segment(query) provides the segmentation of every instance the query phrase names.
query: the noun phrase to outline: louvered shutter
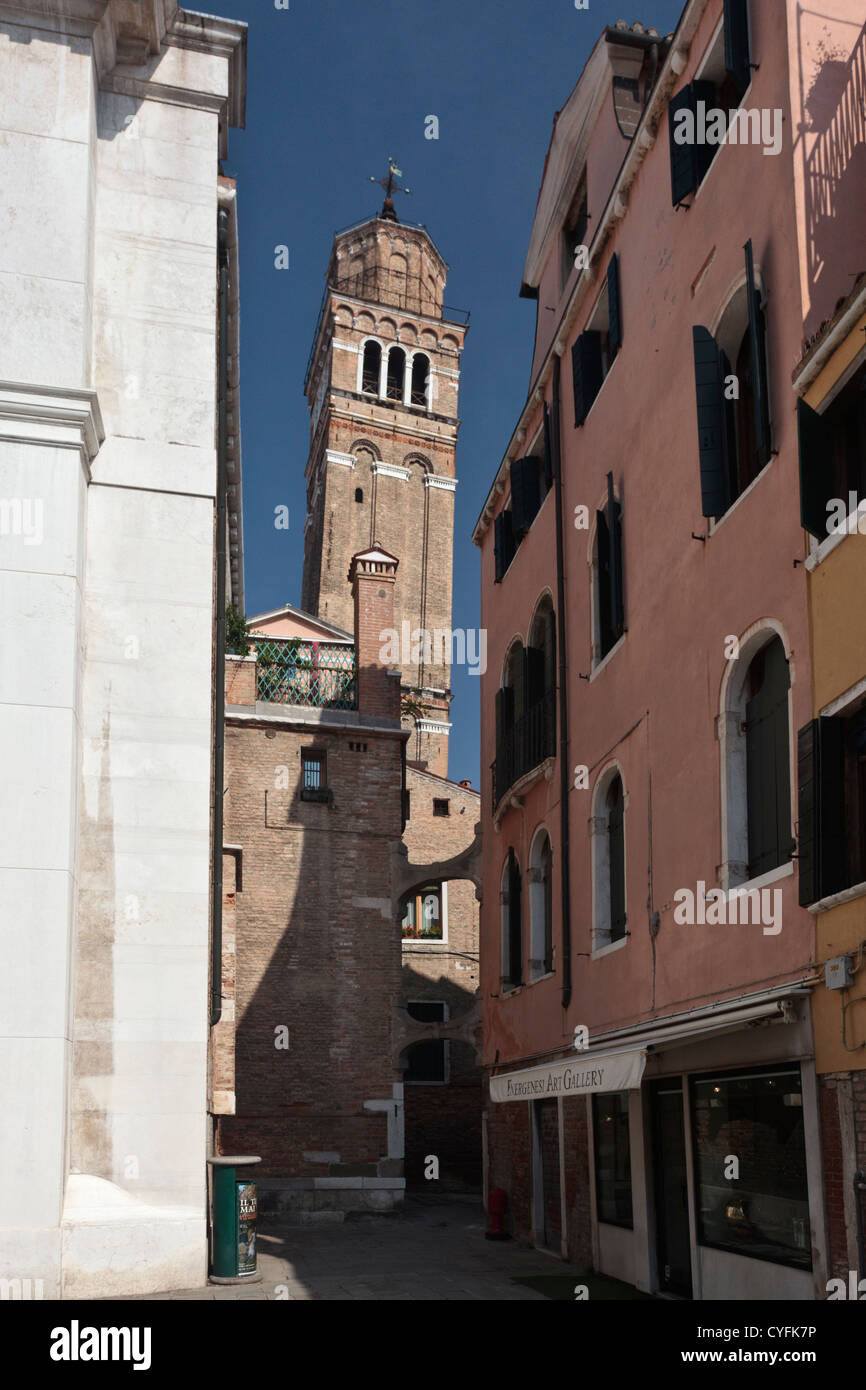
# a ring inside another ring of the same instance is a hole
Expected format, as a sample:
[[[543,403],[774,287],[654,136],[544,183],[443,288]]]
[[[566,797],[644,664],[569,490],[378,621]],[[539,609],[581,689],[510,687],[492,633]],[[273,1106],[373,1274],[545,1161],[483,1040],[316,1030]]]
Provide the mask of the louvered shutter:
[[[749,324],[755,415],[755,432],[758,457],[758,467],[762,468],[769,460],[771,452],[771,430],[770,426],[765,317],[760,305],[760,295],[754,283],[754,273],[752,244],[750,239],[745,245],[746,265],[746,280],[749,316]]]
[[[748,0],[724,0],[724,25],[725,65],[726,71],[736,86],[740,97],[745,93],[751,78],[748,21]]]
[[[525,651],[526,673],[526,707],[529,711],[542,700],[544,693],[545,671],[545,654],[543,648],[526,647]]]
[[[607,277],[607,289],[609,320],[609,336],[610,356],[612,361],[622,343],[622,330],[620,284],[617,253],[613,253],[608,266]]]
[[[828,536],[827,487],[831,460],[829,431],[826,420],[809,406],[801,397],[797,399],[797,409],[801,516],[802,526],[820,541]]]
[[[512,684],[514,705],[513,710],[513,716],[515,723],[523,716],[527,707],[526,701],[525,678],[526,674],[524,649],[520,647],[515,650],[512,660]]]
[[[626,930],[626,916],[624,836],[624,801],[621,781],[617,777],[615,798],[608,815],[610,894],[610,935],[612,941],[622,938]]]
[[[610,556],[611,552],[610,532],[605,512],[598,510],[596,516],[597,525],[596,534],[596,544],[599,624],[599,657],[603,658],[613,645],[613,640],[610,622],[611,606]]]
[[[676,136],[678,123],[676,118],[679,111],[688,110],[696,123],[697,103],[702,100],[708,110],[716,105],[716,89],[714,83],[701,80],[688,84],[669,102],[668,109],[672,202],[675,207],[697,189],[713,158],[717,147],[711,144],[677,143]],[[693,133],[697,135],[696,124],[693,124]]]
[[[693,341],[702,503],[702,515],[710,517],[723,515],[730,505],[729,469],[726,442],[726,429],[724,387],[724,364],[716,342],[705,327],[693,326]]]
[[[845,720],[825,717],[812,720],[798,732],[798,833],[799,903],[807,906],[848,886],[847,857],[845,831],[845,767],[844,744]]]
[[[787,862],[792,850],[790,827],[790,791],[788,725],[788,692],[790,681],[788,665],[781,642],[775,638],[764,651],[764,676],[760,689],[746,705],[746,752],[749,877],[754,878]]]
[[[504,553],[503,545],[504,513],[500,513],[494,520],[494,553],[495,583],[500,583],[504,573],[504,565],[503,561]]]
[[[620,508],[615,498],[612,473],[607,474],[608,493],[608,528],[609,548],[610,614],[611,630],[614,641],[618,640],[624,630],[623,576],[622,535]]]
[[[596,331],[586,331],[579,336],[572,347],[572,362],[575,415],[575,427],[582,425],[588,414],[601,386],[603,377],[601,346],[601,334]]]
[[[539,509],[541,502],[540,480],[541,464],[537,457],[526,457],[512,461],[510,469],[512,526],[515,537],[521,536],[529,529]]]
[[[519,867],[514,852],[510,849],[508,878],[509,888],[508,917],[508,948],[509,962],[508,979],[513,986],[522,983],[522,928],[521,877]]]

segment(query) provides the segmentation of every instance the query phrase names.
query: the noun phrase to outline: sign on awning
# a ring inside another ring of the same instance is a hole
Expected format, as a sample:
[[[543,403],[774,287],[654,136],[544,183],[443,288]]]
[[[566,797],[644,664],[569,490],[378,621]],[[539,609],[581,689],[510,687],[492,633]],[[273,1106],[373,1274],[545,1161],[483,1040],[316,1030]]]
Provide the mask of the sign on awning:
[[[600,1054],[596,1056],[563,1060],[493,1077],[490,1081],[490,1095],[494,1103],[564,1095],[568,1096],[635,1089],[640,1087],[646,1061],[646,1050],[632,1050],[616,1053]]]

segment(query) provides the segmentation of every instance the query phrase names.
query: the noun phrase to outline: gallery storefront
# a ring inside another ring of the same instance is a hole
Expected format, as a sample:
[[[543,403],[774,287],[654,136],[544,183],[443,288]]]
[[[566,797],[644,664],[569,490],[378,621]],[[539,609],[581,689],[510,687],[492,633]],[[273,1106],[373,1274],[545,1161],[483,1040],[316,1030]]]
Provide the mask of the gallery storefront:
[[[566,1234],[573,1225],[568,1209],[575,1160],[587,1179],[589,1200],[584,1208],[594,1269],[651,1292],[694,1299],[809,1299],[826,1296],[826,1251],[820,1135],[808,987],[800,984],[752,995],[593,1039],[590,1049],[518,1071],[500,1072],[489,1080],[492,1104],[527,1104],[529,1130],[528,1205],[534,1242],[573,1257]],[[583,1134],[586,1154],[575,1156],[569,1135]],[[585,1108],[578,1129],[574,1107]]]

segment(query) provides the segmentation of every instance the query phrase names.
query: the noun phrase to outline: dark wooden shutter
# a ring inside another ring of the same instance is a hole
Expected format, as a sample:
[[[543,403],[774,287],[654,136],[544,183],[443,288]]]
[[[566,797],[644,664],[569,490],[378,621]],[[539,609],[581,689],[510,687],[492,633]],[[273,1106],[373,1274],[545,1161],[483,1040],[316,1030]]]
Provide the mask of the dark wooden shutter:
[[[504,574],[503,558],[504,554],[503,543],[504,513],[500,513],[494,520],[494,553],[495,583],[500,583]]]
[[[609,472],[607,476],[608,492],[608,517],[610,596],[611,630],[614,641],[618,640],[624,630],[623,569],[621,511],[614,494],[613,475]]]
[[[536,457],[526,457],[512,461],[510,468],[512,528],[515,537],[522,536],[530,527],[539,509],[541,502],[541,461]]]
[[[505,729],[504,716],[505,716],[504,705],[505,688],[499,688],[495,694],[495,745],[497,758],[503,741],[503,737]]]
[[[513,718],[515,722],[520,719],[527,709],[526,696],[526,671],[524,650],[521,645],[515,649],[512,660]]]
[[[610,533],[606,513],[599,510],[596,515],[596,546],[599,628],[599,659],[603,658],[614,644],[610,620],[611,616],[611,583],[610,568],[611,546]]]
[[[609,338],[610,356],[612,361],[622,343],[622,328],[620,286],[617,253],[612,253],[608,267],[607,276],[607,288],[609,319]]]
[[[789,747],[788,736],[788,694],[790,675],[781,640],[775,638],[763,652],[764,674],[760,689],[746,705],[746,750],[749,877],[754,878],[787,862],[791,856]]]
[[[725,65],[726,71],[736,87],[740,98],[745,93],[751,79],[748,25],[748,0],[724,0],[724,23]]]
[[[518,864],[512,848],[509,852],[508,877],[508,949],[509,965],[507,978],[512,985],[522,984],[522,942],[521,877]]]
[[[525,651],[526,671],[526,693],[527,709],[531,709],[543,699],[545,685],[545,654],[543,648],[526,647]]]
[[[844,719],[823,717],[815,719],[799,730],[798,737],[798,825],[799,901],[804,907],[848,886],[845,828],[845,796]]]
[[[556,660],[556,615],[551,609],[544,614],[544,654],[545,658],[544,671],[544,686],[545,692],[551,691],[556,688],[557,675]]]
[[[702,515],[710,517],[723,515],[730,505],[730,487],[726,432],[724,385],[724,363],[715,340],[705,327],[693,326],[693,340],[702,502]]]
[[[827,487],[825,480],[830,477],[831,443],[826,420],[809,406],[801,397],[797,401],[801,519],[803,527],[820,541],[828,536]]]
[[[545,485],[548,490],[552,487],[555,475],[554,454],[554,441],[549,408],[545,403],[544,412],[544,475]]]
[[[746,265],[746,277],[755,416],[755,434],[759,469],[765,466],[771,455],[771,428],[770,424],[765,319],[760,302],[760,296],[754,282],[754,273],[752,244],[750,239],[745,245]]]
[[[602,384],[603,374],[601,346],[601,334],[596,331],[586,331],[579,336],[572,347],[572,360],[575,418],[575,427],[582,425],[588,414]]]
[[[672,202],[675,207],[697,189],[708,168],[717,149],[716,145],[700,144],[678,144],[675,139],[676,115],[679,110],[688,109],[696,116],[698,101],[703,101],[708,109],[716,105],[716,90],[713,83],[701,80],[688,84],[669,102],[668,111],[672,196]]]
[[[621,779],[617,777],[614,784],[613,803],[610,808],[608,816],[610,893],[610,936],[612,941],[622,938],[626,930],[625,866],[624,845],[624,799]]]

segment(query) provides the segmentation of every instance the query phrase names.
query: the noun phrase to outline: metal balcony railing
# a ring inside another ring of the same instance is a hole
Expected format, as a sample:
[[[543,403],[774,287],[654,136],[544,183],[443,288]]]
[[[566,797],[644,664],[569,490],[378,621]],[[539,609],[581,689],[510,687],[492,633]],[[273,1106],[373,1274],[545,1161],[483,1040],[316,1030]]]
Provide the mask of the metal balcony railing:
[[[497,749],[497,756],[492,766],[493,809],[511,786],[547,758],[556,755],[556,692],[552,688],[534,705],[515,721],[512,727],[506,731]]]
[[[358,708],[357,656],[353,646],[290,638],[257,640],[257,698],[262,701],[313,708],[353,710]]]

